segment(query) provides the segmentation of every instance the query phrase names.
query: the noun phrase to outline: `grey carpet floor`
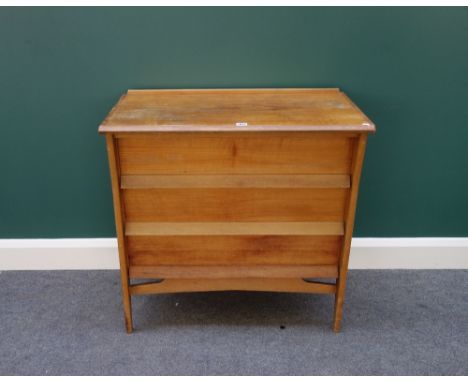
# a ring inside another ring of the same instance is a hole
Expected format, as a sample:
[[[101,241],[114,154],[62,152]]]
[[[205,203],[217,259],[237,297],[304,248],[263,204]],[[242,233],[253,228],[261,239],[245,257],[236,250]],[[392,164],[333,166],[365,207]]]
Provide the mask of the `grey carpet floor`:
[[[117,271],[9,271],[0,273],[0,375],[225,375],[468,375],[468,271],[352,270],[349,275],[342,333],[336,335],[331,329],[333,298],[328,295],[314,295],[232,292],[139,296],[133,298],[135,332],[130,335],[125,334],[120,299],[119,275]]]

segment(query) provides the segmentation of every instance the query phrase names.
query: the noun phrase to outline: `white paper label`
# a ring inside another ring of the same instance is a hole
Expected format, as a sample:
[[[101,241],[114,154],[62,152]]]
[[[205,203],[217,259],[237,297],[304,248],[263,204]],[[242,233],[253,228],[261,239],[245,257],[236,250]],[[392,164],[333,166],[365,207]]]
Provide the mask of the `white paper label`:
[[[237,121],[236,126],[240,127],[244,127],[249,125],[248,124],[247,122],[238,122]]]

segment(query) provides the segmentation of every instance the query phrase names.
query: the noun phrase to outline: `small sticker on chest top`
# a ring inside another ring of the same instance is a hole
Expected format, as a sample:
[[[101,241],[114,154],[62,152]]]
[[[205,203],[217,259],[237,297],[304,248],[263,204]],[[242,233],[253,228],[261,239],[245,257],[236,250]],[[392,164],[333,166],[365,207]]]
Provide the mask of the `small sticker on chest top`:
[[[236,126],[239,127],[243,127],[248,126],[248,123],[246,122],[236,122]]]

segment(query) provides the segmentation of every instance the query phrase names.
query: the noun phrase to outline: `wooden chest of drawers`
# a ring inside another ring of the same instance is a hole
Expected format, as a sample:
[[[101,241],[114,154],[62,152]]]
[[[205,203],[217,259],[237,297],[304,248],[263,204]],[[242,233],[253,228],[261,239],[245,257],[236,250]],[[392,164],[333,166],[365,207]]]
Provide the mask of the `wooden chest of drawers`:
[[[244,290],[335,294],[334,330],[339,332],[360,175],[368,133],[375,130],[373,123],[338,89],[207,89],[203,90],[129,90],[120,100],[98,129],[106,136],[111,175],[121,274],[124,311],[127,331],[132,332],[131,295],[202,291]],[[138,283],[138,279],[158,279],[153,282]],[[336,283],[323,282],[320,278],[335,279]]]

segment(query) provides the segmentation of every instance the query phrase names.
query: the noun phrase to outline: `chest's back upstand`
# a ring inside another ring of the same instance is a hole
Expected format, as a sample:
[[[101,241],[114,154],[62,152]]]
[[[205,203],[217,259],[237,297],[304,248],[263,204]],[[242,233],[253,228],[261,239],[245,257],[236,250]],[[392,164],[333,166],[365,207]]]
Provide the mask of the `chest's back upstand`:
[[[376,131],[373,124],[339,89],[197,89],[193,90],[129,90],[111,111],[99,128],[99,132],[105,134],[111,175],[126,327],[128,332],[133,331],[131,295],[204,291],[267,291],[335,294],[333,330],[340,331],[350,248],[360,176],[368,133]],[[158,279],[153,282],[138,283],[138,279]],[[335,279],[337,283],[329,283],[319,279]]]

